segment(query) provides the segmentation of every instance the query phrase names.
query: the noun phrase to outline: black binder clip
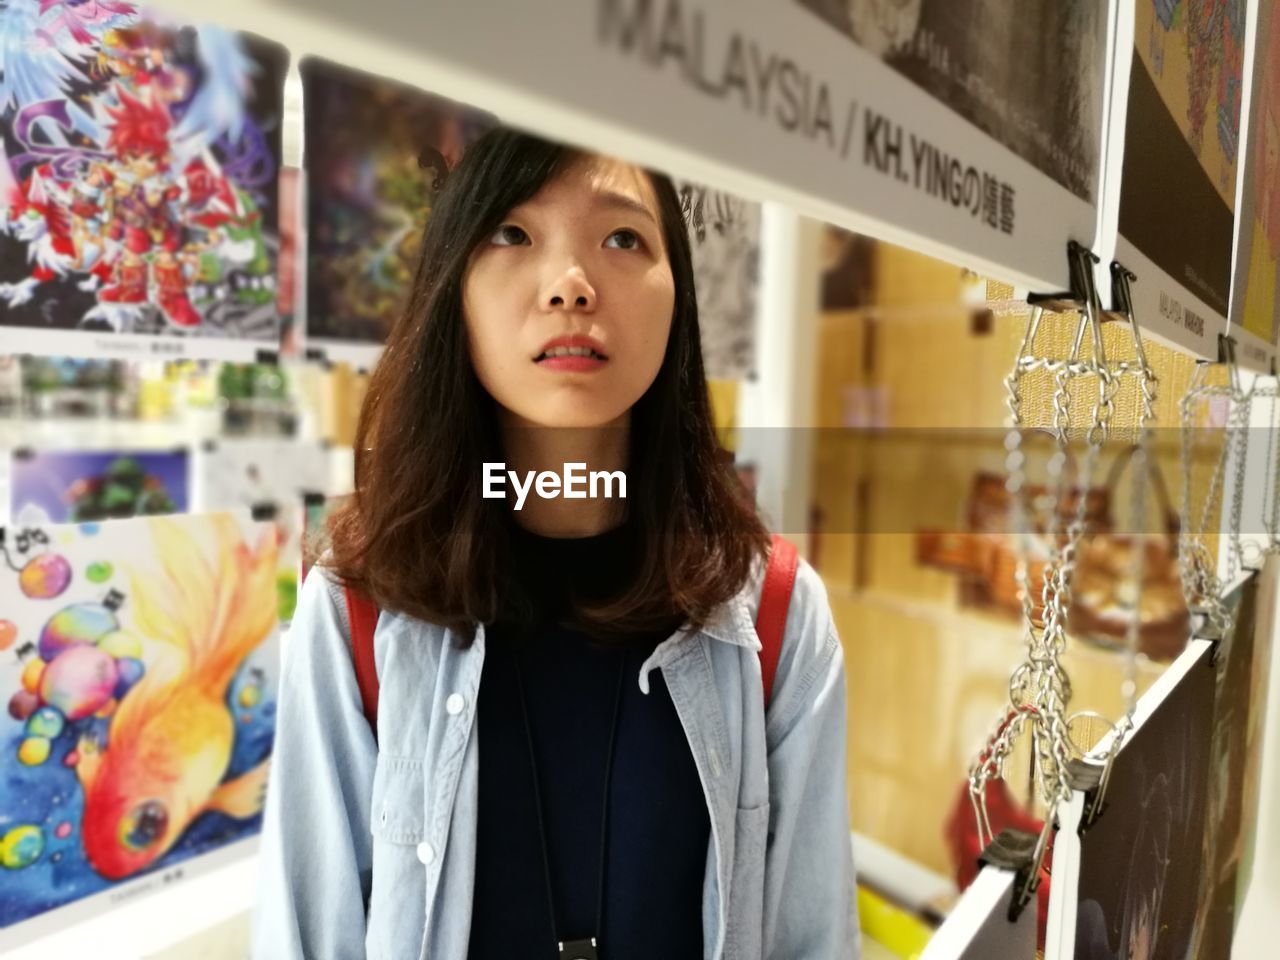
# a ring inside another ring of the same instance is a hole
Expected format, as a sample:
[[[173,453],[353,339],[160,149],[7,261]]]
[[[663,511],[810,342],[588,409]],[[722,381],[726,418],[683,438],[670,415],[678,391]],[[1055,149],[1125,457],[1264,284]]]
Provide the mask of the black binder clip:
[[[1133,318],[1134,312],[1131,284],[1137,280],[1137,275],[1118,261],[1112,261],[1111,265],[1112,283],[1112,312],[1125,317]]]
[[[1102,311],[1094,277],[1094,267],[1101,261],[1090,249],[1071,239],[1066,247],[1071,290],[1047,293],[1028,293],[1027,303],[1055,312],[1082,311],[1092,307],[1099,315]]]
[[[1236,356],[1236,339],[1224,333],[1219,333],[1218,338],[1218,355],[1217,362],[1220,364],[1228,364],[1234,367],[1237,363]]]
[[[1217,336],[1217,351],[1215,359],[1211,360],[1203,358],[1197,358],[1197,364],[1214,364],[1235,366],[1236,362],[1235,351],[1236,342],[1235,338],[1220,332]]]
[[[1006,828],[995,836],[978,858],[979,870],[988,865],[1014,873],[1013,893],[1007,916],[1010,923],[1016,923],[1023,911],[1034,897],[1039,885],[1039,870],[1043,860],[1043,852],[1038,848],[1044,837],[1032,833]]]
[[[324,350],[316,347],[307,347],[304,352],[304,360],[319,364],[323,369],[327,370],[331,368],[332,364]]]
[[[1068,778],[1073,789],[1087,795],[1083,814],[1077,831],[1082,838],[1107,808],[1104,791],[1104,784],[1108,771],[1108,766],[1087,762],[1081,759],[1073,759],[1068,766]]]
[[[276,503],[267,502],[265,503],[258,503],[251,506],[251,516],[254,521],[274,521],[278,513],[278,507]]]

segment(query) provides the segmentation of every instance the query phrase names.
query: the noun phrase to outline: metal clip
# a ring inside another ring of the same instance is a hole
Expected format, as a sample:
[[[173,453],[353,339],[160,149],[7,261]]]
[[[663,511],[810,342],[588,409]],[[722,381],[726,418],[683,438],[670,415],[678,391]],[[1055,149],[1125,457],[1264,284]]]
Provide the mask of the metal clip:
[[[1037,893],[1040,883],[1040,873],[1046,858],[1050,837],[1056,828],[1056,805],[1047,813],[1043,827],[1037,839],[1030,862],[1025,869],[1025,876],[1020,872],[1019,877],[1021,881],[1017,886],[1017,891],[1011,904],[1009,918],[1014,921]]]
[[[1093,276],[1093,266],[1101,261],[1090,249],[1071,239],[1067,246],[1068,271],[1071,290],[1045,293],[1030,293],[1027,298],[1028,304],[1059,312],[1083,311],[1091,309],[1101,312],[1101,306]]]
[[[1035,865],[1039,841],[1038,835],[1009,828],[1001,831],[984,849],[978,859],[979,871],[984,866],[991,866],[1015,873],[1014,895],[1009,905],[1008,918],[1010,922],[1016,922],[1030,898],[1024,896],[1028,888],[1028,874]],[[1033,894],[1038,884],[1038,877],[1036,884],[1029,888]]]

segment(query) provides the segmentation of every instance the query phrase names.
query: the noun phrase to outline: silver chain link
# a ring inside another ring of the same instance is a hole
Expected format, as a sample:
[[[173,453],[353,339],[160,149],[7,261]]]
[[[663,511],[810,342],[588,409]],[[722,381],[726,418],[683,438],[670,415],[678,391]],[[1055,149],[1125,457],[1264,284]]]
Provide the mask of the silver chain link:
[[[1233,580],[1238,570],[1240,547],[1239,531],[1245,476],[1250,397],[1241,390],[1234,369],[1228,385],[1213,385],[1205,382],[1209,364],[1199,364],[1181,405],[1183,487],[1179,552],[1179,571],[1185,600],[1189,608],[1202,614],[1210,635],[1225,636],[1231,631],[1233,618],[1223,599],[1225,584],[1217,575],[1218,562],[1205,541],[1214,504],[1220,501],[1228,461],[1233,450],[1237,453],[1232,500],[1228,521],[1228,559],[1227,584]],[[1196,523],[1192,509],[1192,493],[1197,406],[1200,402],[1220,396],[1230,404],[1222,445]]]
[[[1155,409],[1155,380],[1145,360],[1136,326],[1132,326],[1139,360],[1108,363],[1101,338],[1100,321],[1091,307],[1081,315],[1072,356],[1067,360],[1033,356],[1043,310],[1035,307],[1011,373],[1004,380],[1011,426],[1005,442],[1015,539],[1018,546],[1017,578],[1022,597],[1026,636],[1026,657],[1009,678],[1009,707],[970,768],[969,788],[982,844],[994,839],[986,806],[986,783],[1004,776],[1005,765],[1019,737],[1030,725],[1035,781],[1039,798],[1047,807],[1046,828],[1039,849],[1041,853],[1057,808],[1071,794],[1069,733],[1065,717],[1072,686],[1060,660],[1066,646],[1066,622],[1077,549],[1088,524],[1089,492],[1115,409],[1115,398],[1124,377],[1139,374],[1142,394],[1140,425],[1144,425]],[[1028,580],[1030,530],[1023,502],[1026,483],[1026,458],[1022,448],[1023,420],[1021,378],[1035,369],[1053,372],[1055,389],[1052,400],[1053,432],[1058,449],[1048,466],[1051,480],[1046,499],[1048,558],[1041,587],[1043,623],[1036,625]],[[1086,451],[1075,481],[1075,508],[1064,533],[1060,504],[1068,491],[1065,467],[1071,452],[1071,382],[1086,375],[1096,378],[1097,392],[1090,425],[1085,431]],[[1080,352],[1084,334],[1092,333],[1093,350],[1089,360],[1081,359]]]
[[[1263,387],[1255,383],[1252,393],[1254,397],[1271,397],[1271,412],[1267,432],[1268,441],[1266,463],[1269,468],[1268,474],[1264,482],[1263,499],[1264,510],[1262,521],[1269,539],[1265,552],[1270,553],[1280,550],[1280,488],[1280,445],[1276,444],[1276,433],[1280,426],[1277,420],[1277,414],[1280,410],[1280,393],[1276,379],[1273,375],[1268,386]]]

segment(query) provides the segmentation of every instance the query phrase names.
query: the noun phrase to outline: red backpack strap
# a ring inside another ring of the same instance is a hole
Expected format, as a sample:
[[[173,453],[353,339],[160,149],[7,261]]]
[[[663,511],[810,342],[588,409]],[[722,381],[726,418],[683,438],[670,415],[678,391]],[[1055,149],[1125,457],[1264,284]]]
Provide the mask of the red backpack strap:
[[[765,707],[769,704],[782,646],[784,629],[798,566],[798,553],[794,544],[775,533],[763,581],[756,623],[756,631],[762,645],[760,657]]]
[[[379,615],[378,607],[368,598],[347,587],[345,591],[353,661],[364,713],[376,740],[377,732],[377,710],[379,687],[374,650],[374,635]]]

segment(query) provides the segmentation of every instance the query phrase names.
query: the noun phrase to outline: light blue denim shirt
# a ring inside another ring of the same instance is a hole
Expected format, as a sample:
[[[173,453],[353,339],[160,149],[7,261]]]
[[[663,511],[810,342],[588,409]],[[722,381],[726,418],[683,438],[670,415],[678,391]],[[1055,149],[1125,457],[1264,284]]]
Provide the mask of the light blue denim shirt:
[[[262,839],[262,870],[253,931],[254,960],[466,960],[471,917],[477,823],[479,748],[475,717],[486,640],[482,627],[469,649],[459,649],[441,626],[384,612],[373,639],[380,689],[377,744],[364,717],[350,653],[343,591],[321,566],[307,577],[283,651],[276,740]],[[700,631],[680,630],[658,646],[635,680],[647,695],[650,670],[662,670],[699,773],[712,824],[702,901],[705,960],[848,960],[859,955],[846,784],[846,690],[842,654],[823,583],[802,560],[793,592],[771,704],[765,716],[755,623],[759,574]]]

